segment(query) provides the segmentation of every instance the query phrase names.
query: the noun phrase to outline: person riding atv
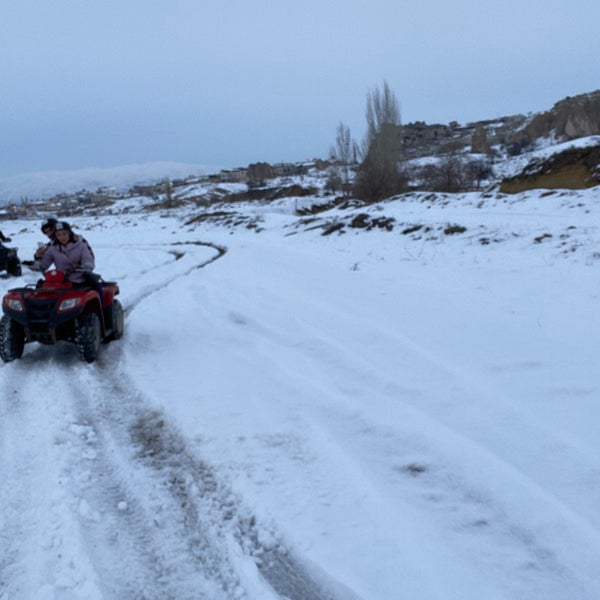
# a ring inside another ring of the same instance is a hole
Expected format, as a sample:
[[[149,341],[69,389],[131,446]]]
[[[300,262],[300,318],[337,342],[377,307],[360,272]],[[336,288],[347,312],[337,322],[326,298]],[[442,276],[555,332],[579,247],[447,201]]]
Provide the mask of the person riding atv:
[[[95,265],[94,255],[86,242],[80,236],[76,236],[66,222],[56,222],[55,240],[48,245],[39,260],[32,261],[31,269],[44,272],[44,278],[33,284],[9,290],[2,300],[3,315],[0,321],[0,357],[5,363],[21,358],[26,344],[35,341],[45,344],[53,344],[61,340],[76,343],[82,361],[90,363],[98,357],[100,343],[122,338],[124,325],[124,313],[120,303],[115,297],[120,293],[117,282],[104,281],[99,275],[92,272]],[[53,263],[56,268],[47,270]]]
[[[95,257],[89,246],[82,237],[74,234],[70,225],[62,220],[54,225],[54,241],[47,246],[42,256],[34,262],[33,269],[45,272],[53,263],[56,269],[65,273],[68,280],[76,284],[86,282],[86,273],[91,273],[95,266]]]

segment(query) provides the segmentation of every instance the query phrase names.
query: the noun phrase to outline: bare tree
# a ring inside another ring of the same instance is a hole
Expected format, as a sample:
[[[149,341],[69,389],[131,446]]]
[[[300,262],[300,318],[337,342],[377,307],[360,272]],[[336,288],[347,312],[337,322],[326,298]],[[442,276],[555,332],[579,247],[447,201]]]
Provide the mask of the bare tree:
[[[492,160],[489,158],[486,160],[474,160],[467,164],[467,168],[472,179],[476,185],[477,189],[480,189],[482,182],[487,179],[493,176]]]
[[[385,80],[381,90],[377,88],[368,92],[367,97],[367,101],[365,114],[367,123],[367,129],[363,144],[363,155],[366,156],[373,145],[389,127],[385,126],[399,126],[401,122],[399,103],[394,93],[390,88],[388,83]]]
[[[388,83],[384,81],[382,88],[377,88],[368,92],[365,115],[367,123],[367,129],[362,146],[362,161],[356,183],[355,190],[358,197],[368,201],[377,201],[401,192],[405,190],[407,182],[406,177],[398,168],[402,142],[400,124],[401,124],[399,103],[394,93],[389,87]]]
[[[331,157],[338,163],[336,176],[340,179],[344,193],[347,197],[350,193],[350,181],[351,165],[354,161],[355,150],[349,127],[348,127],[341,121],[337,127],[336,136],[336,141],[335,146],[331,148],[330,153]]]
[[[461,157],[459,153],[455,152],[446,155],[435,164],[428,165],[422,172],[424,189],[449,193],[454,193],[468,190],[472,188],[475,183],[479,189],[482,180],[491,175],[492,171],[490,166],[483,161],[468,161]]]

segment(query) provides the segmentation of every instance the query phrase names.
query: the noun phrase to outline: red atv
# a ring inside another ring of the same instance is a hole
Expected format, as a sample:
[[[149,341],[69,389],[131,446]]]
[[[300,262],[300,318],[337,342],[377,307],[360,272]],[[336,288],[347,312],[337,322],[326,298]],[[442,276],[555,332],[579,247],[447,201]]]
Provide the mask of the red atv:
[[[83,285],[66,281],[63,271],[51,270],[45,273],[45,278],[36,284],[9,290],[2,300],[3,315],[0,321],[0,356],[5,363],[22,357],[25,343],[35,341],[45,344],[53,344],[61,340],[73,342],[77,345],[81,359],[91,364],[97,357],[101,342],[108,342],[122,337],[124,328],[124,316],[122,306],[115,296],[119,294],[119,288],[116,282],[104,282],[98,275],[90,274],[90,281]]]

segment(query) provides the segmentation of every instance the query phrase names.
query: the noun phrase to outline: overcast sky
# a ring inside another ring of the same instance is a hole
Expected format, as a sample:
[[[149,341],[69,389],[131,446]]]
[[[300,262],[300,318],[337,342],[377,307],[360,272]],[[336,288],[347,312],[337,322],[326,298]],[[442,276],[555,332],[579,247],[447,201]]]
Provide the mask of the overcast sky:
[[[0,177],[35,171],[60,170],[162,161],[231,167],[259,161],[296,161],[327,156],[339,121],[346,123],[357,141],[364,135],[366,93],[387,81],[399,100],[403,122],[460,123],[514,114],[544,111],[564,97],[600,89],[600,2],[596,0],[507,0],[490,3],[480,0],[328,0],[223,0],[207,2],[196,0],[0,0]]]

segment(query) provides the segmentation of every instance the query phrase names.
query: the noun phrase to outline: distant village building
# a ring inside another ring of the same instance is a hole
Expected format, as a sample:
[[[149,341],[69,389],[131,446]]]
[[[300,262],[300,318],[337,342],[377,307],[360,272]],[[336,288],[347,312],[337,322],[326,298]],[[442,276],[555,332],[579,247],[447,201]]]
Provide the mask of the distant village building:
[[[451,138],[453,134],[453,129],[450,125],[434,124],[429,125],[421,121],[407,124],[403,126],[399,126],[402,130],[402,142],[405,148],[409,149],[432,145]]]
[[[248,166],[246,174],[248,181],[253,182],[265,181],[266,180],[271,179],[277,176],[275,169],[267,162],[256,162],[258,163],[253,163]]]
[[[96,194],[99,195],[110,198],[114,198],[118,197],[119,194],[116,188],[107,186],[103,186],[103,187],[98,188]]]
[[[244,183],[248,180],[247,169],[243,168],[234,168],[236,169],[224,170],[220,171],[217,175],[212,175],[208,178],[213,181],[232,183]]]

